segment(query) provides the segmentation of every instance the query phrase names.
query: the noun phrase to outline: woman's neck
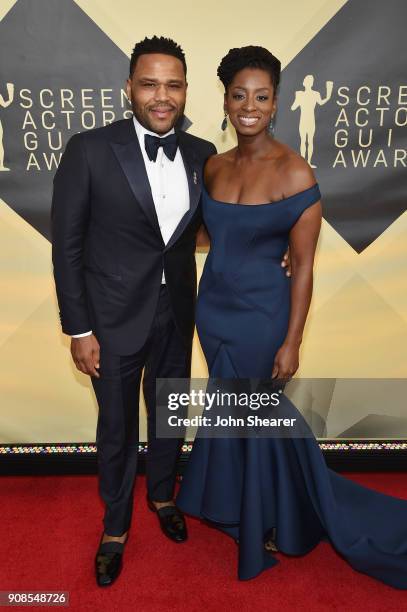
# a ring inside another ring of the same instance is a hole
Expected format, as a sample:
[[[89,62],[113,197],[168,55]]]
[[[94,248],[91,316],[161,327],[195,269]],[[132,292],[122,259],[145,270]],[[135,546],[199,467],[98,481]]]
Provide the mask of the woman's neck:
[[[237,137],[238,142],[236,154],[237,158],[244,159],[252,159],[261,158],[269,154],[274,149],[273,138],[266,132],[260,132],[262,133],[251,136],[238,134]]]

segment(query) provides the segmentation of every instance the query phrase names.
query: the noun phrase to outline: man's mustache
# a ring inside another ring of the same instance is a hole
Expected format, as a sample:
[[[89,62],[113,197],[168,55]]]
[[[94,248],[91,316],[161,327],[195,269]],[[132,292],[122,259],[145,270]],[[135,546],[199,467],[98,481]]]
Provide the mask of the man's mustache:
[[[176,107],[168,105],[159,105],[157,106],[149,107],[149,110],[176,110]]]

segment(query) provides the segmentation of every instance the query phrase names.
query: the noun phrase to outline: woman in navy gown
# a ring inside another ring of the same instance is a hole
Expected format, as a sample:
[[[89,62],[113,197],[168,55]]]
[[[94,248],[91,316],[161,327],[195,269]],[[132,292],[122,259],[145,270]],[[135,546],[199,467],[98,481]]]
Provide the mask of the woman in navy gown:
[[[237,133],[238,146],[228,152],[210,157],[204,169],[202,205],[205,224],[210,238],[210,247],[200,284],[196,314],[197,328],[211,378],[267,378],[289,379],[298,370],[300,345],[312,292],[312,268],[321,221],[320,192],[311,168],[298,154],[272,137],[269,127],[276,111],[276,96],[280,74],[280,62],[265,48],[251,46],[230,50],[221,62],[217,72],[225,88],[225,112]],[[407,589],[407,501],[388,496],[359,485],[328,469],[318,444],[311,432],[309,437],[196,438],[176,503],[185,512],[205,519],[235,539],[239,547],[238,577],[247,580],[279,562],[273,554],[277,550],[290,555],[302,555],[314,548],[321,539],[328,539],[338,552],[356,569],[397,588]],[[288,244],[290,248],[291,277],[287,276],[280,263]]]

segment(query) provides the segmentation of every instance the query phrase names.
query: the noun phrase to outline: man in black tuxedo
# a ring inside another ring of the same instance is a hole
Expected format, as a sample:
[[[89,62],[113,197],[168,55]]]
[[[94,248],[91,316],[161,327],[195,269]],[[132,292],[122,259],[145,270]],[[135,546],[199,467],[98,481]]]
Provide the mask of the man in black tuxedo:
[[[155,378],[189,378],[196,289],[195,245],[197,231],[201,223],[200,202],[202,164],[216,150],[213,144],[175,128],[183,116],[187,90],[185,57],[181,48],[171,39],[152,37],[135,45],[131,59],[127,91],[135,116],[101,128],[74,135],[69,141],[54,179],[52,210],[52,249],[55,281],[63,332],[72,336],[71,352],[77,368],[91,377],[99,408],[96,436],[100,493],[105,503],[104,530],[95,560],[97,582],[100,586],[113,583],[122,566],[122,555],[131,520],[138,449],[138,402],[141,377],[144,368],[143,389],[148,414],[147,499],[149,507],[157,513],[162,531],[176,543],[187,539],[185,519],[173,502],[176,466],[182,440],[157,438],[155,430],[156,414]]]

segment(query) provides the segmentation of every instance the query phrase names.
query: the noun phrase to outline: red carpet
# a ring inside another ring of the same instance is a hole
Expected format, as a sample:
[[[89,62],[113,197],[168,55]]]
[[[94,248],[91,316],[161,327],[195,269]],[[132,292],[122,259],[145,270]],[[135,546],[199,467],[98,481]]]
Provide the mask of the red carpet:
[[[196,520],[189,519],[189,541],[184,544],[173,544],[160,533],[156,517],[145,507],[145,479],[138,478],[132,528],[125,552],[123,572],[114,586],[103,589],[96,587],[93,572],[93,559],[102,528],[103,507],[97,492],[97,478],[92,476],[59,477],[3,477],[0,482],[1,524],[0,529],[1,556],[0,571],[0,590],[62,590],[70,592],[70,610],[83,612],[104,610],[113,611],[141,610],[145,612],[245,610],[255,611],[285,610],[315,612],[331,610],[354,611],[364,608],[370,612],[407,610],[407,592],[391,588],[355,571],[326,543],[321,543],[305,557],[290,557],[279,554],[280,564],[251,581],[239,582],[236,578],[236,546],[232,540]],[[375,474],[346,474],[349,478],[383,492],[407,499],[407,480],[405,474],[379,473]]]

